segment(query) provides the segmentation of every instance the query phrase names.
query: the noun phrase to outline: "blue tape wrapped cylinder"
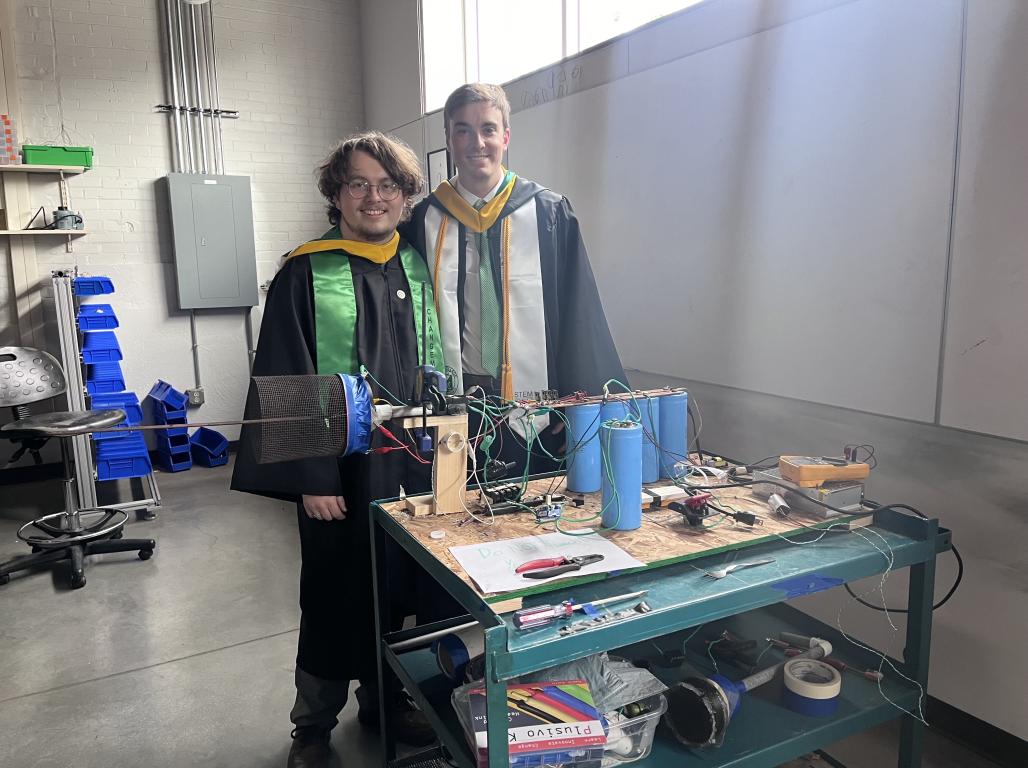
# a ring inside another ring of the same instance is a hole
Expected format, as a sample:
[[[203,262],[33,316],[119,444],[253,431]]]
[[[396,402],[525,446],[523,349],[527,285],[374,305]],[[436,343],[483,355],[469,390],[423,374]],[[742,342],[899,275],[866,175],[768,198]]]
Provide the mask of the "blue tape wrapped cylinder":
[[[641,526],[642,451],[643,445],[642,425],[632,421],[607,421],[600,426],[600,441],[602,461],[602,523],[604,527],[619,530],[634,530]]]
[[[642,465],[642,483],[649,483],[656,482],[660,477],[660,452],[658,447],[661,443],[659,427],[659,415],[661,408],[661,398],[655,397],[639,398],[639,404],[641,411],[641,421],[643,432],[641,455]]]
[[[659,426],[658,431],[661,449],[658,457],[660,464],[660,474],[662,478],[675,479],[675,462],[686,460],[688,452],[688,393],[682,392],[668,395],[661,398],[659,413]]]
[[[595,403],[567,408],[565,412],[569,425],[566,435],[567,475],[566,486],[569,491],[577,493],[591,493],[601,490],[601,455],[599,438],[601,404]]]

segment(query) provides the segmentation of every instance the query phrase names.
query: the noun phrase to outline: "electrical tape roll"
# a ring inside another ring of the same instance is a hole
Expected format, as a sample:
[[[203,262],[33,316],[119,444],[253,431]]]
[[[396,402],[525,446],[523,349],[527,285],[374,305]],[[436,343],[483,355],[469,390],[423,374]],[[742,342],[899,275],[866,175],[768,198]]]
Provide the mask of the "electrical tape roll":
[[[818,659],[790,659],[783,667],[784,686],[782,695],[783,703],[793,711],[810,716],[828,716],[835,713],[838,707],[842,680],[840,672],[828,664]]]

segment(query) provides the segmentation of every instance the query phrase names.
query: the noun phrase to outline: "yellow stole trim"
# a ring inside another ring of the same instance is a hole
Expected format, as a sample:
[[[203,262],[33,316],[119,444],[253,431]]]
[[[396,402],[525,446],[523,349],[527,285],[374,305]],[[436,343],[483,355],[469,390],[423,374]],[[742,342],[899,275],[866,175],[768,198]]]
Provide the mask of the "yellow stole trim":
[[[375,244],[344,239],[334,239],[312,240],[300,246],[288,254],[287,258],[324,251],[342,250],[352,255],[366,259],[376,264],[384,264],[396,255],[400,238],[396,231],[387,243]]]
[[[476,234],[484,232],[495,223],[508,200],[515,186],[516,176],[512,176],[510,182],[488,203],[479,210],[470,205],[458,191],[447,181],[441,182],[433,192],[451,215]]]

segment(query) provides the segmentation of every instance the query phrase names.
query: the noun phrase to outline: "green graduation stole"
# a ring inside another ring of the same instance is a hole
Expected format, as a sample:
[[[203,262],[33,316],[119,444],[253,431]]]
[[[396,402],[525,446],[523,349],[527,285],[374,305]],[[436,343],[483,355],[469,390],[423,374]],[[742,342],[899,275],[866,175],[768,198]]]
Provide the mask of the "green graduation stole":
[[[400,238],[396,235],[385,247],[392,246],[393,254],[384,259],[372,249],[383,250],[379,247],[340,239],[339,228],[332,228],[322,239],[311,241],[289,255],[310,254],[315,306],[317,373],[324,375],[343,373],[357,374],[360,364],[356,346],[357,306],[349,256],[354,255],[382,264],[394,255]],[[408,244],[399,250],[399,257],[410,288],[419,355],[427,336],[428,361],[421,361],[445,372],[441,340],[432,291],[432,285],[425,262]],[[427,328],[423,327],[422,285],[424,285],[427,308]],[[370,251],[355,254],[350,251]]]

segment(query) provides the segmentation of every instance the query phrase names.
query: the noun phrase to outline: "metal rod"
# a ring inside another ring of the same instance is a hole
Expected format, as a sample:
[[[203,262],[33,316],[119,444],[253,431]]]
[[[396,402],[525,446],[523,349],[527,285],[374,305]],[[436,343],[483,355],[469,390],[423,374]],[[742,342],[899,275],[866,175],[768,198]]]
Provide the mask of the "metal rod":
[[[195,387],[198,388],[202,387],[201,380],[198,338],[196,322],[196,317],[195,310],[190,310],[190,326],[192,345],[191,344],[194,370]]]
[[[89,429],[77,434],[116,433],[125,433],[139,431],[155,431],[188,428],[224,426],[239,426],[257,424],[308,422],[323,424],[324,420],[322,416],[313,417],[309,416],[298,417],[293,416],[285,417],[270,417],[259,419],[250,419],[204,422],[190,422],[186,424],[164,424],[146,425],[116,426],[99,429]]]
[[[252,324],[252,307],[248,307],[244,308],[245,315],[244,319],[245,337],[249,364],[249,368],[252,373],[256,352],[254,345],[253,329]]]
[[[217,69],[217,55],[215,39],[215,29],[213,13],[213,0],[209,0],[203,7],[206,12],[209,30],[208,38],[209,44],[209,61],[210,67],[208,75],[209,84],[213,83],[213,96],[211,102],[213,118],[213,124],[216,128],[216,139],[214,139],[216,166],[217,173],[225,174],[222,122],[220,111],[220,98]]]
[[[217,166],[217,151],[215,145],[213,109],[213,93],[211,81],[210,61],[206,27],[204,7],[202,5],[195,10],[199,17],[198,26],[199,50],[202,54],[203,81],[205,86],[205,94],[207,101],[207,109],[201,108],[200,118],[210,137],[205,156],[209,173],[218,173]],[[200,66],[200,59],[198,59],[198,69]]]
[[[182,130],[181,102],[179,98],[178,64],[175,52],[175,37],[174,20],[172,6],[178,0],[165,0],[166,30],[166,39],[168,51],[168,66],[171,90],[170,99],[172,107],[174,151],[173,155],[174,171],[179,172],[183,171],[184,164]]]
[[[203,91],[201,83],[201,73],[196,22],[196,11],[195,6],[189,4],[189,24],[192,49],[192,70],[195,80],[195,90],[197,111],[196,115],[199,126],[200,143],[199,162],[200,173],[208,174],[207,155],[208,149],[206,127],[204,121],[203,108]]]
[[[437,631],[416,637],[394,643],[389,645],[390,650],[397,652],[408,649],[430,645],[435,639],[467,629],[481,626],[476,620],[468,623],[455,626],[451,628]]]
[[[68,411],[81,412],[86,410],[81,368],[81,354],[75,317],[75,302],[72,292],[72,276],[55,276],[52,280],[59,337],[67,384]],[[75,482],[78,492],[78,503],[83,508],[96,507],[96,492],[94,482],[94,467],[90,442],[88,435],[82,434],[70,438],[75,471]]]
[[[182,20],[181,0],[170,0],[173,4],[178,34],[179,60],[183,93],[182,107],[188,109],[190,99],[188,70],[185,46],[185,38]],[[186,156],[188,161],[182,171],[192,173],[196,172],[195,153],[193,130],[193,123],[191,115],[188,111],[185,116]]]

